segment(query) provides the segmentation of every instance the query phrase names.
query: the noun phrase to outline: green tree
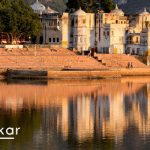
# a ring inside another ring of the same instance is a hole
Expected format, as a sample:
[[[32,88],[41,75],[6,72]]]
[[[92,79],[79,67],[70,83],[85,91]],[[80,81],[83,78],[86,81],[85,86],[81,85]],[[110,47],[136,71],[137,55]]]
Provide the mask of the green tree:
[[[94,4],[94,0],[78,0],[80,1],[80,5],[84,11],[89,12],[93,12],[94,9],[93,8]]]
[[[89,12],[97,12],[97,11],[100,7],[106,12],[110,12],[113,8],[114,10],[114,4],[112,0],[69,0],[67,4],[68,8],[71,9],[69,8],[74,8],[76,11],[80,6],[84,11]]]
[[[39,16],[33,12],[29,5],[23,0],[1,0],[0,3],[0,32],[4,32],[9,34],[10,36],[10,40],[11,42],[19,40],[20,37],[34,36],[38,36],[40,34],[42,27],[40,21]]]
[[[88,12],[92,12],[91,6],[92,7],[94,3],[94,0],[69,0],[67,4],[67,6],[70,10],[70,8],[74,8],[76,10],[80,8],[81,7],[84,11]]]
[[[80,4],[79,0],[68,0],[67,4],[66,4],[68,8],[69,9],[70,9],[74,8],[75,10],[79,9],[80,5]]]
[[[101,7],[104,11],[108,13],[113,9],[115,8],[115,6],[112,0],[100,0]]]

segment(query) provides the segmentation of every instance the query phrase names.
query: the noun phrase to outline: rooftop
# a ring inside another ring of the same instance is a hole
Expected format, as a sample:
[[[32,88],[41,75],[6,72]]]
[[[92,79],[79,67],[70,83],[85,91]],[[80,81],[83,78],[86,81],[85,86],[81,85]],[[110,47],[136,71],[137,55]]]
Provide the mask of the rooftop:
[[[81,9],[81,7],[73,14],[78,16],[79,15],[85,15],[87,13],[85,12]]]
[[[46,9],[46,7],[37,0],[36,1],[36,2],[31,5],[31,7],[35,13],[42,14]]]
[[[116,14],[118,15],[123,16],[124,16],[124,12],[120,9],[118,8],[117,3],[115,9],[110,12]]]

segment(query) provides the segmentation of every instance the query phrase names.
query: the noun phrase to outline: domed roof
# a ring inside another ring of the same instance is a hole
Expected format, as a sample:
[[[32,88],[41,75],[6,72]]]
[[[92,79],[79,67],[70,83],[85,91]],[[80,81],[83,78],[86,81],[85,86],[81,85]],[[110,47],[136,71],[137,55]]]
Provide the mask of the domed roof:
[[[112,13],[123,16],[124,14],[124,12],[120,9],[118,8],[117,3],[115,9],[110,12]]]
[[[31,5],[31,7],[35,13],[42,14],[46,9],[44,5],[42,4],[37,0],[36,1],[35,3]]]
[[[147,12],[146,8],[143,9],[145,10],[138,15],[149,15],[150,13],[148,12]]]
[[[73,14],[78,16],[81,15],[86,15],[86,11],[85,13],[81,8],[80,6],[79,10],[78,10]]]
[[[56,13],[60,13],[54,10],[48,6],[44,12],[44,13],[49,14]]]

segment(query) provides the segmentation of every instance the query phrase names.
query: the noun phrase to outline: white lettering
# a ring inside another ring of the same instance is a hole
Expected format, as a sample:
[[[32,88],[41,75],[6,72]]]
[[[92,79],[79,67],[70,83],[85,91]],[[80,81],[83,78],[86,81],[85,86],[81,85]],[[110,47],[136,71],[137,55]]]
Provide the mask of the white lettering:
[[[4,135],[3,130],[5,128],[1,128],[0,131],[1,134]]]
[[[6,134],[9,135],[14,135],[14,128],[9,127],[9,128],[6,129]]]
[[[18,135],[18,130],[19,132],[20,128],[16,128],[16,135]]]
[[[13,138],[15,137],[12,137],[13,134],[13,136],[17,135],[18,135],[19,131],[21,128],[19,127],[16,128],[10,127],[6,128],[0,128],[0,135],[5,135],[7,137],[2,137],[0,136],[0,139],[5,138],[15,139]],[[11,137],[9,137],[7,136],[11,136]]]

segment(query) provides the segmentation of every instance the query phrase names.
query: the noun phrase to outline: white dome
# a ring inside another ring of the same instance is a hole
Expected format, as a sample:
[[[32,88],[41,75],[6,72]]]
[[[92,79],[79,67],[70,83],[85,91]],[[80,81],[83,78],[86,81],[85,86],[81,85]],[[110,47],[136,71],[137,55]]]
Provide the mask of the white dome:
[[[116,8],[110,12],[121,16],[124,16],[124,12],[120,9],[119,10],[117,5],[116,3]]]
[[[147,11],[145,7],[144,10],[144,11],[138,15],[149,15],[150,13],[148,12]]]
[[[81,8],[80,6],[79,10],[78,10],[73,14],[78,16],[81,15],[86,15],[86,11],[85,13]]]
[[[45,11],[44,12],[44,13],[49,14],[56,13],[60,13],[54,10],[49,7],[47,7]]]
[[[35,13],[42,14],[46,9],[44,5],[42,4],[37,0],[36,1],[35,3],[31,5],[31,7]]]

